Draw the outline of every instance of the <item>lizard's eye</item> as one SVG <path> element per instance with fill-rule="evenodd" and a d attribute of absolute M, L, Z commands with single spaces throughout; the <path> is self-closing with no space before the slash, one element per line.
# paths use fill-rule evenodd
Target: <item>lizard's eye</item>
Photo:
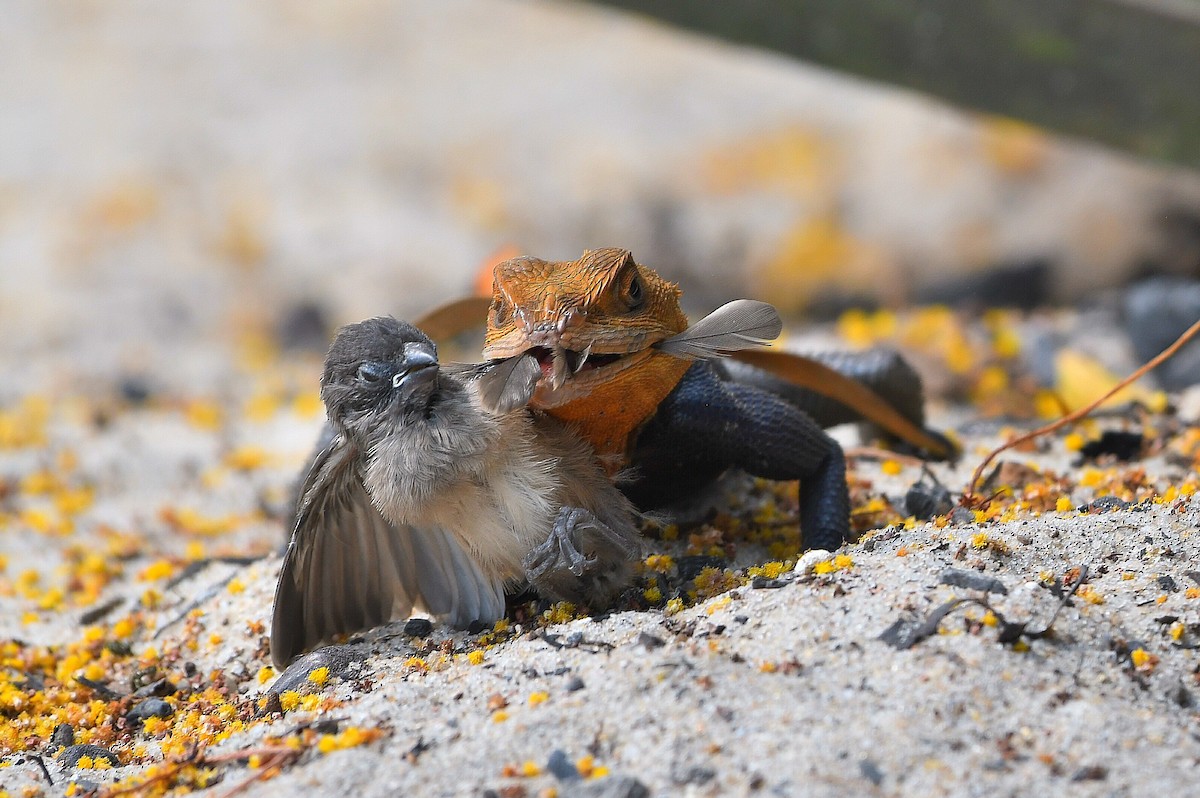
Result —
<path fill-rule="evenodd" d="M 641 307 L 644 301 L 644 290 L 639 276 L 635 273 L 626 291 L 631 311 Z"/>
<path fill-rule="evenodd" d="M 375 361 L 368 361 L 361 364 L 358 369 L 356 375 L 358 380 L 363 383 L 370 384 L 379 382 L 386 378 L 389 372 L 388 365 L 384 363 Z"/>

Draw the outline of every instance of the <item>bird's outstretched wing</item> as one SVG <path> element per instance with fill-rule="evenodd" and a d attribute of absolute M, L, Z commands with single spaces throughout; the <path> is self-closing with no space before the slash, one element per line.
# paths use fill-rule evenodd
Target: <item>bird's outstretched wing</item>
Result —
<path fill-rule="evenodd" d="M 423 610 L 452 625 L 464 626 L 476 620 L 491 622 L 504 615 L 503 583 L 486 577 L 469 554 L 449 532 L 437 527 L 396 526 L 388 522 L 374 505 L 362 481 L 358 449 L 339 435 L 314 460 L 303 486 L 296 525 L 282 565 L 275 596 L 271 634 L 272 661 L 281 668 L 298 655 L 337 634 L 358 631 L 411 615 L 414 610 Z"/>

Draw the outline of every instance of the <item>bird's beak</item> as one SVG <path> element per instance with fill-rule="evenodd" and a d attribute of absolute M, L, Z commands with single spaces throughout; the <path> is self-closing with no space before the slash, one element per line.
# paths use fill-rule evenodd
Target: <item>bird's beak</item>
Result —
<path fill-rule="evenodd" d="M 416 342 L 406 344 L 404 348 L 404 354 L 397 371 L 393 377 L 392 384 L 393 389 L 403 388 L 410 390 L 420 385 L 426 384 L 433 380 L 438 374 L 438 362 L 435 350 L 429 344 Z"/>

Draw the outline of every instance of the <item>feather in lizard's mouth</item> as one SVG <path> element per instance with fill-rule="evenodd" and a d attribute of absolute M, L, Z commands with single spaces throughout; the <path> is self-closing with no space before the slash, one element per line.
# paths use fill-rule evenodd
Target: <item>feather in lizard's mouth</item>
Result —
<path fill-rule="evenodd" d="M 584 396 L 619 373 L 642 362 L 653 354 L 653 350 L 642 350 L 626 353 L 607 353 L 601 354 L 546 347 L 534 347 L 526 351 L 535 357 L 542 372 L 535 397 L 536 404 L 542 407 L 554 407 Z"/>

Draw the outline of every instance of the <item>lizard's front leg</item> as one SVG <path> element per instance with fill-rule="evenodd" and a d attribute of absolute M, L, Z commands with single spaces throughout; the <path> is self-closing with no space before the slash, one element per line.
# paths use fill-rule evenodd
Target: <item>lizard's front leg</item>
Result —
<path fill-rule="evenodd" d="M 638 437 L 632 465 L 644 476 L 626 489 L 628 494 L 640 506 L 653 506 L 682 497 L 689 487 L 696 490 L 728 468 L 739 468 L 753 475 L 775 480 L 800 480 L 801 525 L 805 548 L 838 548 L 849 534 L 849 502 L 844 457 L 839 445 L 806 414 L 776 394 L 750 385 L 724 381 L 708 363 L 694 363 L 677 387 L 659 406 L 656 415 Z"/>
<path fill-rule="evenodd" d="M 542 597 L 600 607 L 606 604 L 627 584 L 632 560 L 640 551 L 641 541 L 637 531 L 630 523 L 626 529 L 615 529 L 602 521 L 586 508 L 562 507 L 546 540 L 529 551 L 522 562 L 528 582 Z"/>

